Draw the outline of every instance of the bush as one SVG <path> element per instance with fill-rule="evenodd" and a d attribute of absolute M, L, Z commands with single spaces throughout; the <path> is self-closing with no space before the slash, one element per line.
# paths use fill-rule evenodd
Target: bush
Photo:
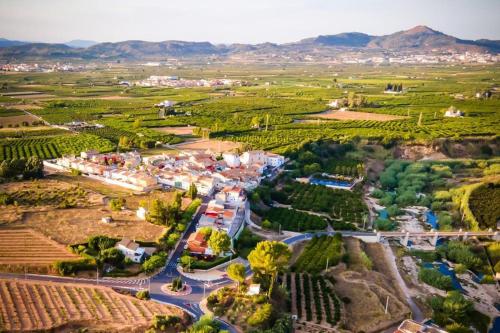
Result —
<path fill-rule="evenodd" d="M 436 288 L 443 290 L 451 290 L 453 289 L 451 277 L 445 275 L 440 272 L 436 269 L 430 268 L 422 268 L 419 273 L 419 279 L 423 282 Z"/>
<path fill-rule="evenodd" d="M 89 270 L 94 270 L 96 267 L 95 263 L 88 259 L 84 259 L 77 261 L 58 261 L 54 263 L 54 267 L 61 276 L 73 275 L 80 271 Z"/>
<path fill-rule="evenodd" d="M 117 198 L 115 199 L 111 199 L 109 203 L 111 210 L 116 211 L 120 211 L 125 205 L 125 199 L 123 198 Z"/>
<path fill-rule="evenodd" d="M 393 222 L 391 220 L 378 218 L 378 219 L 375 220 L 374 225 L 376 230 L 381 231 L 389 231 L 393 230 L 396 226 L 397 225 Z"/>
<path fill-rule="evenodd" d="M 148 300 L 150 299 L 150 295 L 148 290 L 140 290 L 136 293 L 136 297 L 139 299 L 144 300 Z"/>
<path fill-rule="evenodd" d="M 168 329 L 169 328 L 174 327 L 178 324 L 181 323 L 181 318 L 177 316 L 169 315 L 155 315 L 152 320 L 152 327 L 164 331 Z"/>
<path fill-rule="evenodd" d="M 268 303 L 267 303 L 256 309 L 252 315 L 248 317 L 247 322 L 249 325 L 254 326 L 264 327 L 268 326 L 270 318 L 271 318 L 272 310 L 272 305 Z"/>
<path fill-rule="evenodd" d="M 161 252 L 153 255 L 147 259 L 146 260 L 142 265 L 142 270 L 147 273 L 151 273 L 157 269 L 158 269 L 164 266 L 166 262 L 166 254 L 163 252 Z"/>

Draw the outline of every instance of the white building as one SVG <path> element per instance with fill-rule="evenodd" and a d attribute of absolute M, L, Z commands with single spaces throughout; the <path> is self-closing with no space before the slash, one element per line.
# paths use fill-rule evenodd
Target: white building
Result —
<path fill-rule="evenodd" d="M 266 164 L 266 154 L 264 151 L 260 150 L 255 150 L 257 151 L 248 151 L 243 153 L 240 158 L 241 163 L 247 166 L 249 166 L 255 164 Z"/>
<path fill-rule="evenodd" d="M 127 238 L 123 238 L 120 242 L 118 242 L 115 246 L 125 257 L 130 259 L 134 262 L 137 263 L 141 263 L 145 257 L 145 248 L 141 247 L 135 242 Z"/>
<path fill-rule="evenodd" d="M 284 164 L 285 160 L 286 159 L 282 156 L 277 154 L 267 152 L 266 155 L 266 164 L 269 166 L 273 167 L 273 168 L 282 166 Z"/>
<path fill-rule="evenodd" d="M 241 164 L 240 158 L 238 154 L 234 153 L 227 152 L 223 154 L 223 160 L 227 163 L 228 167 L 232 168 L 236 168 L 240 166 Z"/>
<path fill-rule="evenodd" d="M 461 111 L 457 109 L 453 106 L 449 106 L 451 107 L 446 111 L 444 116 L 447 117 L 463 117 L 464 115 L 465 114 Z"/>

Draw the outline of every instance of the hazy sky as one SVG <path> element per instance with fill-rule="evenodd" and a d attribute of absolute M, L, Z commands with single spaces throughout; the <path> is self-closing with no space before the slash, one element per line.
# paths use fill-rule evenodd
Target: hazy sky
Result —
<path fill-rule="evenodd" d="M 86 39 L 98 41 L 117 41 L 135 39 L 158 41 L 173 39 L 195 41 L 209 41 L 217 43 L 243 42 L 247 43 L 270 42 L 289 42 L 322 34 L 356 31 L 374 34 L 387 34 L 422 24 L 458 37 L 468 39 L 488 38 L 500 40 L 500 0 L 321 0 L 0 0 L 0 37 L 11 39 L 52 42 L 63 42 L 75 39 Z"/>

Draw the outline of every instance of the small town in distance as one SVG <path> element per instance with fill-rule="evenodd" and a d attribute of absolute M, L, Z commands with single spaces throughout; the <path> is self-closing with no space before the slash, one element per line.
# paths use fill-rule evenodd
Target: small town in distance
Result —
<path fill-rule="evenodd" d="M 182 1 L 76 0 L 70 2 L 24 0 L 0 2 L 0 332 L 127 333 L 500 333 L 500 21 L 498 0 L 393 2 L 362 0 L 354 2 L 255 0 L 250 2 L 222 0 L 217 5 L 199 0 Z"/>

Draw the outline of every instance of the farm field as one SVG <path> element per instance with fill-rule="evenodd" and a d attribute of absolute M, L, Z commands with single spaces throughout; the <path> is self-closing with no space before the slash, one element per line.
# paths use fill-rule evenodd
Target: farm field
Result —
<path fill-rule="evenodd" d="M 78 256 L 71 253 L 63 246 L 37 232 L 27 228 L 0 228 L 0 265 L 5 266 L 11 265 L 46 266 L 50 265 L 56 261 L 61 260 L 79 260 Z"/>
<path fill-rule="evenodd" d="M 341 324 L 342 314 L 342 304 L 340 300 L 333 290 L 331 281 L 323 276 L 314 276 L 309 274 L 287 273 L 282 277 L 286 283 L 286 289 L 289 291 L 291 299 L 290 310 L 293 315 L 297 315 L 298 319 L 296 326 L 297 332 L 334 332 L 337 325 Z"/>
<path fill-rule="evenodd" d="M 165 133 L 169 134 L 180 135 L 188 136 L 193 134 L 193 127 L 189 126 L 171 127 L 166 126 L 168 127 L 165 127 L 151 128 L 161 133 Z"/>
<path fill-rule="evenodd" d="M 373 113 L 357 111 L 339 111 L 332 110 L 321 113 L 308 116 L 312 117 L 324 119 L 348 120 L 375 121 L 385 121 L 400 120 L 408 118 L 407 117 L 395 115 Z"/>
<path fill-rule="evenodd" d="M 106 187 L 92 179 L 85 183 L 86 178 L 58 175 L 34 181 L 15 182 L 0 184 L 0 192 L 6 193 L 19 203 L 17 207 L 10 205 L 0 211 L 0 219 L 4 225 L 29 228 L 35 230 L 48 237 L 62 244 L 68 245 L 85 241 L 91 236 L 102 234 L 112 237 L 125 237 L 147 241 L 155 241 L 164 231 L 163 227 L 140 220 L 136 217 L 135 212 L 142 200 L 151 200 L 155 198 L 160 198 L 167 202 L 173 199 L 174 192 L 154 192 L 150 194 L 137 196 L 130 192 L 110 189 L 106 188 L 105 196 L 99 192 L 101 186 Z M 127 210 L 114 212 L 108 207 L 106 196 L 125 198 Z M 108 224 L 102 223 L 101 219 L 106 216 L 113 217 L 113 222 Z M 189 203 L 190 199 L 185 199 L 182 206 L 185 208 Z M 61 203 L 69 206 L 65 208 L 61 207 Z"/>
<path fill-rule="evenodd" d="M 470 66 L 461 70 L 442 66 L 380 67 L 339 65 L 327 69 L 323 66 L 290 66 L 286 70 L 272 66 L 247 65 L 239 67 L 227 65 L 216 65 L 205 68 L 202 75 L 197 68 L 188 67 L 180 69 L 129 67 L 118 65 L 105 70 L 66 74 L 63 81 L 56 73 L 10 73 L 0 79 L 0 83 L 8 86 L 1 99 L 5 108 L 22 108 L 21 99 L 28 95 L 38 106 L 30 111 L 53 125 L 74 121 L 96 122 L 106 126 L 105 131 L 96 131 L 96 136 L 109 142 L 96 143 L 89 148 L 104 147 L 103 151 L 115 149 L 121 136 L 131 136 L 134 149 L 150 146 L 159 141 L 165 143 L 180 143 L 186 126 L 207 128 L 210 132 L 210 138 L 239 144 L 256 149 L 265 149 L 280 153 L 291 152 L 301 147 L 305 141 L 328 139 L 345 141 L 357 137 L 383 144 L 397 140 L 415 140 L 430 142 L 438 138 L 457 139 L 474 136 L 491 137 L 499 134 L 498 95 L 494 87 L 499 78 L 496 66 Z M 179 75 L 185 78 L 218 77 L 252 81 L 255 85 L 244 87 L 233 87 L 222 90 L 214 88 L 179 89 L 151 87 L 121 87 L 117 78 L 133 81 L 151 75 Z M 350 111 L 318 114 L 328 110 L 328 101 L 347 98 L 351 94 L 363 97 L 364 104 L 352 107 Z M 16 148 L 15 152 L 4 152 L 0 159 L 7 159 L 39 153 L 32 143 L 13 143 L 14 146 L 21 145 L 22 153 Z M 159 116 L 154 105 L 166 99 L 175 101 L 174 115 L 164 118 Z M 383 94 L 386 84 L 397 81 L 405 87 L 405 93 L 400 95 Z M 444 113 L 451 105 L 465 113 L 462 118 L 445 118 Z M 45 145 L 50 153 L 44 152 L 39 157 L 47 158 L 70 152 L 62 151 L 52 152 L 48 142 L 38 142 L 42 150 Z M 218 143 L 211 145 L 189 143 L 186 147 L 218 150 Z M 476 91 L 494 90 L 493 96 L 486 99 L 476 99 Z M 89 149 L 82 141 L 75 144 L 75 150 Z M 222 150 L 236 148 L 223 145 Z M 332 75 L 336 81 L 332 86 Z M 265 86 L 272 79 L 272 85 Z"/>
<path fill-rule="evenodd" d="M 11 332 L 26 331 L 41 331 L 74 329 L 79 327 L 104 332 L 143 332 L 149 327 L 151 320 L 155 314 L 173 315 L 186 319 L 181 311 L 173 307 L 156 303 L 151 301 L 142 301 L 130 296 L 122 295 L 106 287 L 99 287 L 45 282 L 17 281 L 0 279 L 0 314 L 1 318 L 0 329 Z"/>
<path fill-rule="evenodd" d="M 218 140 L 196 140 L 194 141 L 189 141 L 185 143 L 177 144 L 176 148 L 182 149 L 193 150 L 211 150 L 217 153 L 221 153 L 234 150 L 242 148 L 240 143 Z"/>

